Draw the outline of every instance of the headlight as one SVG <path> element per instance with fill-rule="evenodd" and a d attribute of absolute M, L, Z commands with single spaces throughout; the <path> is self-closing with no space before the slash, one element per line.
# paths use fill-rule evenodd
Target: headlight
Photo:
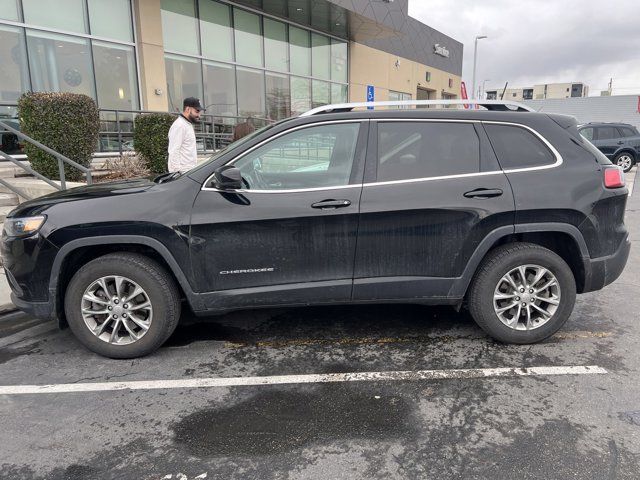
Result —
<path fill-rule="evenodd" d="M 14 237 L 22 237 L 32 235 L 39 231 L 47 218 L 44 216 L 32 216 L 34 217 L 11 218 L 5 219 L 4 226 L 4 230 L 7 236 Z"/>

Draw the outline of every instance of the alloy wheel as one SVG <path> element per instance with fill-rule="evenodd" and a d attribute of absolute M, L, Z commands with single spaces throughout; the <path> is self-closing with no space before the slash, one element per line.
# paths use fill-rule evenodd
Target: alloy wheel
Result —
<path fill-rule="evenodd" d="M 91 283 L 82 296 L 81 309 L 85 325 L 96 337 L 110 344 L 127 345 L 140 340 L 149 330 L 153 316 L 153 308 L 149 296 L 142 287 L 130 279 L 122 276 L 104 276 Z"/>
<path fill-rule="evenodd" d="M 541 327 L 551 319 L 559 307 L 561 294 L 559 282 L 551 271 L 539 265 L 522 265 L 511 270 L 499 280 L 494 292 L 493 303 L 495 313 L 503 324 L 515 330 L 531 330 Z"/>
<path fill-rule="evenodd" d="M 629 170 L 632 166 L 633 161 L 630 155 L 621 155 L 617 160 L 617 165 L 621 167 L 625 172 Z"/>

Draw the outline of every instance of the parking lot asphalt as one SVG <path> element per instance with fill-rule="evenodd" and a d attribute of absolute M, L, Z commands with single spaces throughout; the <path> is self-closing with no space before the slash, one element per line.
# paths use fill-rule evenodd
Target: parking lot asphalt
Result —
<path fill-rule="evenodd" d="M 575 311 L 561 332 L 541 344 L 524 346 L 503 345 L 490 340 L 465 313 L 446 308 L 400 305 L 303 308 L 238 312 L 180 326 L 167 345 L 151 356 L 135 360 L 107 360 L 84 350 L 68 331 L 15 314 L 0 321 L 0 479 L 393 479 L 397 478 L 586 479 L 640 478 L 640 322 L 640 193 L 629 198 L 626 221 L 632 236 L 632 254 L 622 278 L 602 291 L 578 296 Z M 599 367 L 576 375 L 576 370 L 546 370 L 533 367 L 586 367 Z M 41 386 L 29 394 L 11 390 L 11 386 Z M 59 392 L 48 391 L 41 385 L 65 386 Z"/>

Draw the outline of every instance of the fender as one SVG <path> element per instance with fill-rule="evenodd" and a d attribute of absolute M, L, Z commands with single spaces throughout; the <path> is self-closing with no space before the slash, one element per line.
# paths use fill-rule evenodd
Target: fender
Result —
<path fill-rule="evenodd" d="M 499 227 L 488 234 L 480 243 L 470 258 L 464 271 L 461 277 L 457 277 L 450 290 L 448 296 L 454 298 L 463 298 L 478 267 L 494 244 L 503 238 L 511 234 L 538 232 L 554 232 L 565 233 L 571 236 L 576 242 L 578 246 L 585 265 L 585 272 L 588 278 L 590 278 L 589 260 L 590 258 L 587 246 L 582 234 L 578 228 L 570 224 L 555 222 L 547 223 L 533 223 Z"/>
<path fill-rule="evenodd" d="M 193 309 L 196 310 L 201 309 L 199 296 L 195 294 L 182 270 L 166 246 L 157 240 L 149 237 L 133 235 L 114 235 L 110 236 L 89 237 L 72 240 L 61 247 L 55 258 L 52 268 L 49 285 L 50 298 L 57 298 L 57 290 L 60 271 L 65 258 L 75 250 L 82 247 L 88 246 L 122 244 L 132 244 L 143 245 L 151 248 L 157 252 L 165 261 L 181 287 Z"/>

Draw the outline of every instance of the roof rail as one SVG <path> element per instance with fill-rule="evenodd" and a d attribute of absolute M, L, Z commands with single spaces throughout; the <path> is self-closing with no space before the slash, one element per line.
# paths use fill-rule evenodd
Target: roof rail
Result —
<path fill-rule="evenodd" d="M 349 112 L 355 108 L 364 107 L 395 106 L 422 106 L 445 105 L 476 105 L 481 106 L 488 110 L 499 111 L 535 112 L 535 110 L 528 106 L 521 103 L 508 101 L 496 100 L 405 100 L 403 101 L 362 102 L 335 104 L 327 105 L 315 108 L 301 114 L 300 116 L 305 117 L 315 115 L 321 113 L 328 113 Z"/>

